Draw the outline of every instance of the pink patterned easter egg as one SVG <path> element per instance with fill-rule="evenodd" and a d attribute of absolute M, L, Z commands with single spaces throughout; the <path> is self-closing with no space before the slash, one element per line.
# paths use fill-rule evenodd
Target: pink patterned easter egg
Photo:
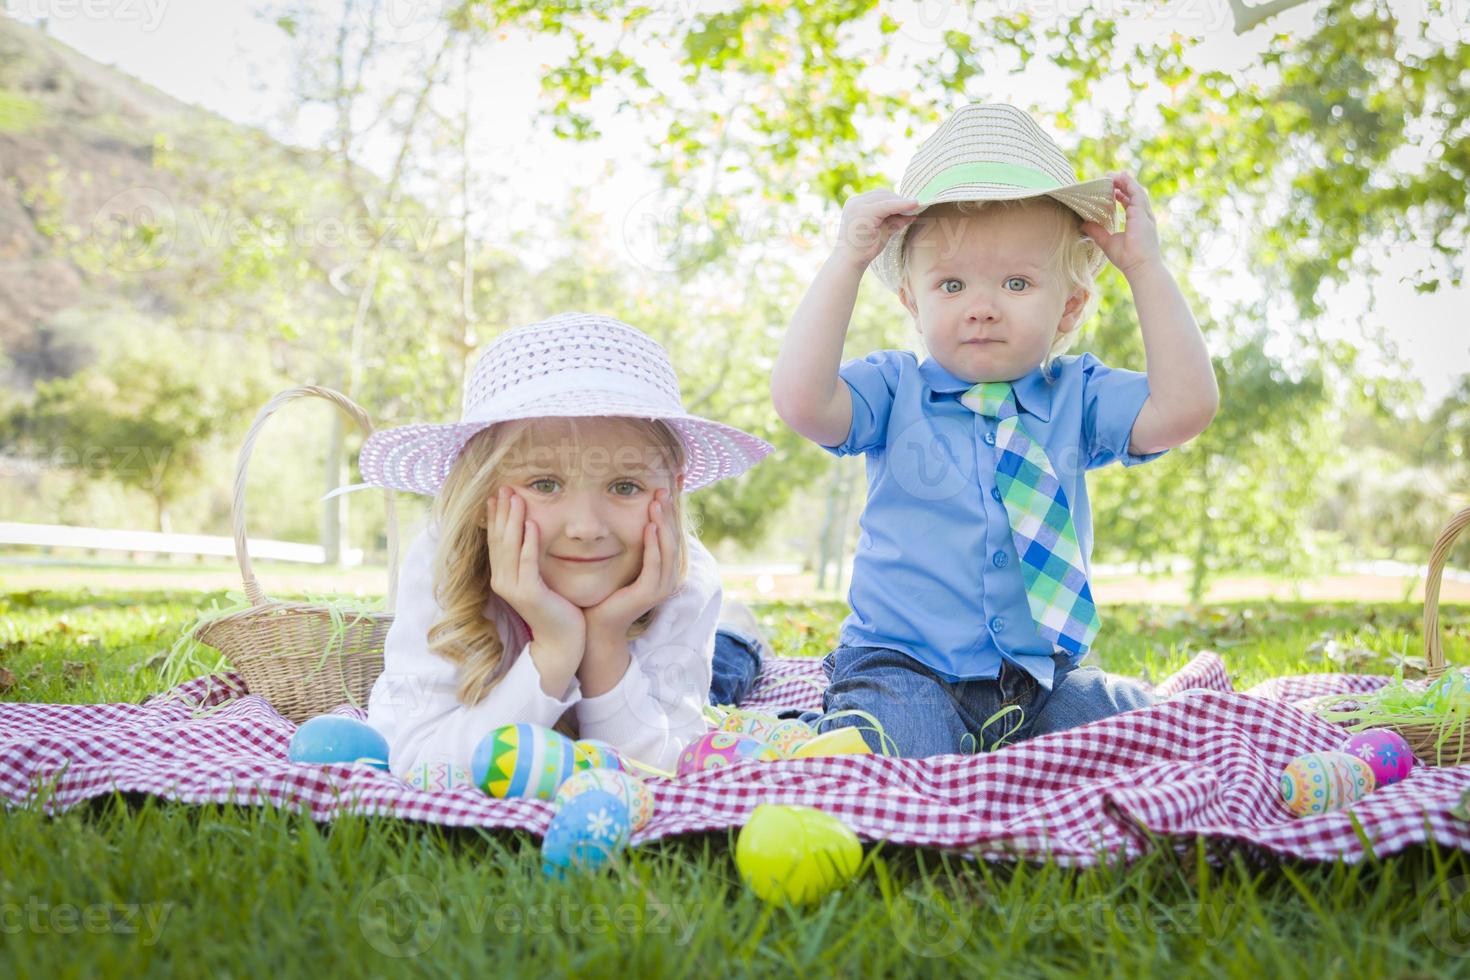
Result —
<path fill-rule="evenodd" d="M 682 776 L 749 760 L 766 761 L 778 759 L 779 755 L 776 750 L 754 738 L 736 733 L 723 731 L 711 731 L 689 746 L 679 757 L 678 774 Z"/>
<path fill-rule="evenodd" d="M 1364 761 L 1372 771 L 1378 786 L 1390 785 L 1406 777 L 1414 766 L 1415 758 L 1406 740 L 1397 732 L 1387 729 L 1372 729 L 1355 734 L 1347 739 L 1341 747 L 1341 751 Z"/>
<path fill-rule="evenodd" d="M 1301 755 L 1286 766 L 1280 778 L 1280 793 L 1288 808 L 1297 816 L 1313 816 L 1341 809 L 1371 793 L 1375 787 L 1373 772 L 1363 760 L 1342 752 L 1325 751 Z"/>
<path fill-rule="evenodd" d="M 631 828 L 637 830 L 644 826 L 652 816 L 654 807 L 653 796 L 644 782 L 630 772 L 599 768 L 584 770 L 576 773 L 563 784 L 557 792 L 556 803 L 558 807 L 576 796 L 595 790 L 609 793 L 627 804 L 630 817 Z"/>

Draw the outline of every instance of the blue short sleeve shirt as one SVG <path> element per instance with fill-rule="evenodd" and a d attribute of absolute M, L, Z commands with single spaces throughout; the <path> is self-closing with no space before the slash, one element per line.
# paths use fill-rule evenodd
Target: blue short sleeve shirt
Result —
<path fill-rule="evenodd" d="M 844 443 L 824 448 L 838 456 L 865 454 L 869 487 L 848 597 L 852 609 L 839 634 L 843 646 L 880 646 L 902 651 L 950 681 L 997 677 L 1003 657 L 1023 667 L 1050 691 L 1053 675 L 1052 645 L 1039 636 L 1032 621 L 1012 534 L 995 478 L 996 421 L 976 414 L 958 400 L 973 385 L 951 374 L 931 358 L 921 362 L 908 351 L 880 351 L 843 365 L 839 373 L 852 392 L 852 425 Z M 1133 424 L 1149 393 L 1144 373 L 1109 368 L 1090 354 L 1057 358 L 1045 376 L 1040 368 L 1012 383 L 1022 423 L 1031 438 L 1045 449 L 1070 502 L 1083 558 L 1090 571 L 1093 535 L 1085 472 L 1115 461 L 1134 466 L 1163 454 L 1136 456 L 1127 452 Z"/>

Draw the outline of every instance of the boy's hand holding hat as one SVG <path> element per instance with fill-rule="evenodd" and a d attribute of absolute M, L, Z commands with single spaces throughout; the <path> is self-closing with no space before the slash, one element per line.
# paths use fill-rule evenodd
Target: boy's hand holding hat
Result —
<path fill-rule="evenodd" d="M 1093 221 L 1084 221 L 1082 231 L 1095 241 L 1107 258 L 1127 277 L 1161 260 L 1157 226 L 1146 191 L 1137 179 L 1130 173 L 1118 173 L 1111 176 L 1115 196 L 1125 209 L 1126 226 L 1120 231 L 1110 231 Z"/>
<path fill-rule="evenodd" d="M 836 251 L 860 270 L 867 268 L 880 253 L 888 241 L 916 219 L 922 208 L 916 199 L 902 197 L 890 190 L 882 189 L 863 193 L 850 198 L 844 207 L 839 230 Z"/>

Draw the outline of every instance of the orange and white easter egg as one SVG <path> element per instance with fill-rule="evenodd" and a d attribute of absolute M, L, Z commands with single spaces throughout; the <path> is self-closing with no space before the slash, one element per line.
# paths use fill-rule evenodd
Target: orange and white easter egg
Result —
<path fill-rule="evenodd" d="M 1375 777 L 1367 762 L 1341 751 L 1322 751 L 1299 756 L 1286 766 L 1280 777 L 1280 793 L 1287 807 L 1298 817 L 1312 816 L 1339 810 L 1365 797 L 1376 788 Z"/>

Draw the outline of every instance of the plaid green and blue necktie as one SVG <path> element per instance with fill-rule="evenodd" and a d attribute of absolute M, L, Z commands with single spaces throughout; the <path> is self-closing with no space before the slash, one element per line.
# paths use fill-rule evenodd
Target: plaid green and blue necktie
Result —
<path fill-rule="evenodd" d="M 961 404 L 983 416 L 997 419 L 995 450 L 997 484 L 1017 549 L 1030 609 L 1040 635 L 1053 643 L 1056 650 L 1083 655 L 1096 637 L 1100 622 L 1085 573 L 1081 552 L 1067 497 L 1044 450 L 1030 438 L 1020 420 L 1011 383 L 987 382 L 975 385 L 960 397 Z"/>

